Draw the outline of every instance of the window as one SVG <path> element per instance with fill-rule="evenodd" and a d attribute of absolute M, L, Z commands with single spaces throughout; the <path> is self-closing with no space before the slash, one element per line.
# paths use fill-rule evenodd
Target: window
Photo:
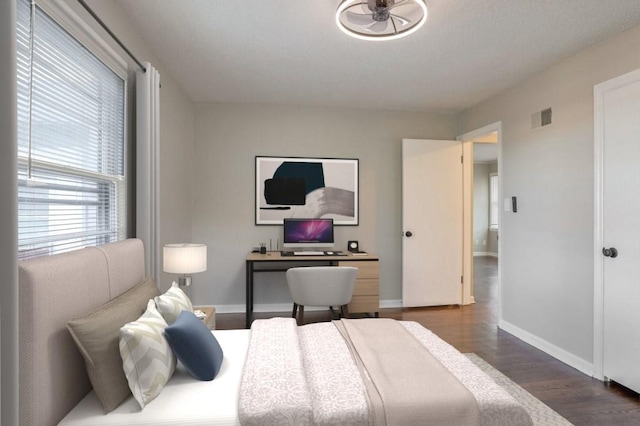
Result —
<path fill-rule="evenodd" d="M 498 229 L 499 221 L 499 196 L 498 175 L 495 173 L 490 173 L 489 198 L 490 199 L 489 208 L 490 229 Z"/>
<path fill-rule="evenodd" d="M 87 246 L 112 242 L 126 237 L 126 183 L 124 171 L 126 81 L 71 35 L 38 6 L 31 6 L 27 0 L 19 0 L 18 5 L 17 38 L 18 108 L 18 193 L 19 223 L 18 234 L 20 259 L 63 252 Z"/>

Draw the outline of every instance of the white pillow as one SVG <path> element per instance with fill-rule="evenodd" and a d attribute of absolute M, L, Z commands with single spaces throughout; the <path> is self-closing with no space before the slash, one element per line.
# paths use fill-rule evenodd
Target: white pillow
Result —
<path fill-rule="evenodd" d="M 147 310 L 135 321 L 125 324 L 120 330 L 119 350 L 123 361 L 123 369 L 133 396 L 142 408 L 156 397 L 161 391 L 174 372 L 176 364 L 176 358 L 164 335 L 164 329 L 168 326 L 163 317 L 158 311 L 154 301 L 150 299 L 147 306 Z"/>
<path fill-rule="evenodd" d="M 158 310 L 161 313 L 168 325 L 173 324 L 184 309 L 193 313 L 193 307 L 189 298 L 183 290 L 179 288 L 178 284 L 174 281 L 170 289 L 163 294 L 154 298 L 155 303 Z"/>

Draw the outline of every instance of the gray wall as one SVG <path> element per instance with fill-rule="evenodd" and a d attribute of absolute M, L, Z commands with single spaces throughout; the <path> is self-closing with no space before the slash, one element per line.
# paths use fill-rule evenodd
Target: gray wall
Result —
<path fill-rule="evenodd" d="M 381 257 L 381 300 L 400 301 L 401 295 L 401 138 L 436 138 L 456 139 L 454 115 L 407 112 L 379 111 L 268 105 L 200 104 L 196 115 L 194 161 L 193 239 L 209 244 L 209 265 L 207 272 L 194 276 L 193 296 L 197 303 L 217 305 L 220 310 L 244 310 L 245 281 L 244 260 L 249 250 L 260 242 L 281 237 L 281 228 L 277 226 L 256 226 L 254 217 L 255 155 L 359 158 L 360 162 L 360 225 L 336 227 L 337 249 L 346 249 L 347 239 L 359 240 L 363 249 Z M 266 309 L 291 308 L 283 274 L 262 274 L 256 277 L 256 304 Z"/>
<path fill-rule="evenodd" d="M 502 120 L 503 197 L 518 196 L 518 213 L 504 212 L 501 226 L 502 304 L 502 325 L 547 351 L 584 371 L 593 367 L 593 286 L 594 192 L 593 85 L 640 67 L 640 25 L 553 66 L 511 89 L 458 115 L 460 134 Z M 531 131 L 530 115 L 547 107 L 553 108 L 553 125 Z"/>
<path fill-rule="evenodd" d="M 14 425 L 18 423 L 18 398 L 16 390 L 18 386 L 18 320 L 17 249 L 17 148 L 16 139 L 17 135 L 16 96 L 16 18 L 16 7 L 13 1 L 0 2 L 0 198 L 2 202 L 0 206 L 0 377 L 2 385 L 0 391 L 0 424 L 5 425 Z"/>

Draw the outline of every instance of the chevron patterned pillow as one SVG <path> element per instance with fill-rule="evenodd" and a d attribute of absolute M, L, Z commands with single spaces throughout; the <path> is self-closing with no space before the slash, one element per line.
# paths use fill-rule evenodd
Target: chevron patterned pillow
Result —
<path fill-rule="evenodd" d="M 150 299 L 146 311 L 136 321 L 125 324 L 120 330 L 119 348 L 123 363 L 123 367 L 129 386 L 134 397 L 142 408 L 156 397 L 161 391 L 174 372 L 176 364 L 176 359 L 164 335 L 164 329 L 168 326 L 162 315 L 158 312 L 154 300 Z"/>
<path fill-rule="evenodd" d="M 178 285 L 174 280 L 170 289 L 163 294 L 154 298 L 158 311 L 161 313 L 168 325 L 173 324 L 183 310 L 193 312 L 193 307 L 189 298 L 183 290 Z"/>

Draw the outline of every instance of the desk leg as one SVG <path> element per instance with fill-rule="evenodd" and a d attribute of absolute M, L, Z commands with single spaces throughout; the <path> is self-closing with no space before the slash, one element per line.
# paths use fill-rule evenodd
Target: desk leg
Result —
<path fill-rule="evenodd" d="M 252 261 L 247 260 L 246 263 L 246 309 L 245 328 L 249 329 L 252 321 L 253 307 L 253 269 L 254 265 Z"/>

